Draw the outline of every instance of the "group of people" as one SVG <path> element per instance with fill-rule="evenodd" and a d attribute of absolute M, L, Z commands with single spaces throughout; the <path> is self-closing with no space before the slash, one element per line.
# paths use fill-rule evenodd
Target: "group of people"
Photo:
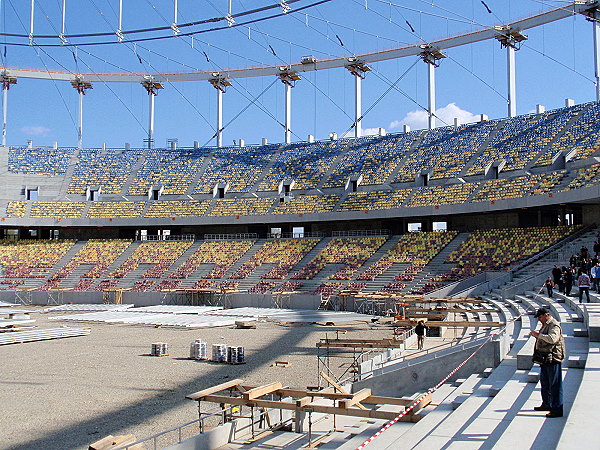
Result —
<path fill-rule="evenodd" d="M 598 292 L 600 287 L 600 241 L 598 238 L 594 244 L 594 256 L 591 256 L 587 248 L 583 246 L 578 254 L 574 254 L 569 261 L 569 267 L 563 266 L 561 268 L 555 265 L 551 272 L 551 276 L 547 278 L 544 284 L 547 290 L 548 296 L 552 298 L 554 288 L 558 288 L 559 292 L 563 293 L 569 297 L 575 282 L 579 290 L 579 303 L 583 301 L 584 293 L 588 303 L 590 302 L 590 288 Z"/>

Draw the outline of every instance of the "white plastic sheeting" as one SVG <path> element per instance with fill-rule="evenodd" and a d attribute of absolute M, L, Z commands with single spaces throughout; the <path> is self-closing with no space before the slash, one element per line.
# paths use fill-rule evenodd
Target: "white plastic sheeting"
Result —
<path fill-rule="evenodd" d="M 62 327 L 60 328 L 56 328 L 41 330 L 31 330 L 1 333 L 0 336 L 0 345 L 4 345 L 18 343 L 54 339 L 70 337 L 81 336 L 90 334 L 90 329 L 82 329 L 66 327 Z"/>
<path fill-rule="evenodd" d="M 129 311 L 135 312 L 156 313 L 185 314 L 202 314 L 207 312 L 221 310 L 223 307 L 213 306 L 199 306 L 177 305 L 156 305 L 152 306 L 138 307 Z"/>
<path fill-rule="evenodd" d="M 174 305 L 163 305 L 158 307 L 131 308 L 125 311 L 102 311 L 84 314 L 79 314 L 51 317 L 50 320 L 58 320 L 134 324 L 196 328 L 203 328 L 235 325 L 235 321 L 252 321 L 262 319 L 276 322 L 303 323 L 341 323 L 357 321 L 370 322 L 373 316 L 348 312 L 260 308 L 246 308 L 220 309 L 208 310 L 203 313 L 188 313 L 184 314 L 157 312 L 168 310 L 165 306 L 176 306 Z"/>
<path fill-rule="evenodd" d="M 64 304 L 62 305 L 45 308 L 45 312 L 81 312 L 104 311 L 119 311 L 128 309 L 133 307 L 133 304 Z"/>

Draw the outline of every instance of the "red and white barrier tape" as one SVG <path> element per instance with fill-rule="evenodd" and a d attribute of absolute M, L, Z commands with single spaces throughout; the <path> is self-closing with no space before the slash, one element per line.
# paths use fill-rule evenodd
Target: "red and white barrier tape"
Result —
<path fill-rule="evenodd" d="M 356 449 L 359 450 L 363 449 L 375 439 L 406 415 L 416 407 L 426 396 L 431 394 L 437 390 L 451 377 L 479 352 L 491 339 L 498 335 L 506 329 L 507 323 L 502 330 L 495 333 L 491 333 L 489 337 L 479 346 L 461 363 L 436 385 L 428 390 L 427 392 L 419 397 L 408 407 L 404 411 L 387 423 L 379 430 Z M 522 313 L 510 322 L 512 323 L 520 319 L 525 313 Z"/>

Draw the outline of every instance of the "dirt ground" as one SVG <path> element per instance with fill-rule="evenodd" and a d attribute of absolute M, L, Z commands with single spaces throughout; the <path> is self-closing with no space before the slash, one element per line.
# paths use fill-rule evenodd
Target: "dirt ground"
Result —
<path fill-rule="evenodd" d="M 316 342 L 327 334 L 332 338 L 335 330 L 348 330 L 344 337 L 361 337 L 368 339 L 391 337 L 391 329 L 383 325 L 358 323 L 328 327 L 315 324 L 288 326 L 261 321 L 256 329 L 217 328 L 193 330 L 144 326 L 95 324 L 48 320 L 49 316 L 59 315 L 34 313 L 35 325 L 40 329 L 64 326 L 91 328 L 89 336 L 0 346 L 0 449 L 80 449 L 107 435 L 133 434 L 138 438 L 146 437 L 198 418 L 197 403 L 184 399 L 187 394 L 239 377 L 249 384 L 262 384 L 278 381 L 291 387 L 304 388 L 318 383 Z M 188 359 L 190 342 L 203 338 L 209 345 L 219 343 L 245 346 L 247 363 L 235 366 Z M 148 356 L 153 342 L 169 343 L 170 356 L 160 357 Z M 285 360 L 291 363 L 289 367 L 270 367 L 275 360 Z M 338 370 L 346 370 L 340 364 L 347 361 L 331 360 Z"/>

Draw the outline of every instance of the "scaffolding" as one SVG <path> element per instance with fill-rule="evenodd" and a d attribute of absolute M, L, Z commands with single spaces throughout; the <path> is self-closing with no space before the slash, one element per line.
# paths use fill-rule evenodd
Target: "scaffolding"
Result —
<path fill-rule="evenodd" d="M 221 425 L 236 419 L 248 419 L 251 437 L 246 443 L 250 444 L 271 432 L 288 426 L 298 433 L 304 433 L 306 428 L 308 432 L 308 447 L 314 447 L 324 438 L 336 430 L 336 415 L 387 420 L 394 420 L 406 407 L 415 403 L 415 399 L 422 396 L 418 394 L 409 398 L 401 398 L 374 396 L 370 389 L 362 389 L 355 393 L 350 393 L 325 375 L 332 386 L 317 390 L 291 389 L 283 386 L 282 382 L 274 382 L 260 386 L 245 385 L 243 380 L 235 379 L 189 395 L 185 398 L 198 402 L 199 415 L 202 420 L 202 401 L 219 405 L 221 410 Z M 423 416 L 418 412 L 431 403 L 431 395 L 424 395 L 414 409 L 399 420 L 409 422 L 418 422 Z M 313 425 L 316 420 L 322 420 L 324 415 L 332 416 L 332 428 L 314 439 Z M 227 390 L 229 394 L 217 394 Z"/>

